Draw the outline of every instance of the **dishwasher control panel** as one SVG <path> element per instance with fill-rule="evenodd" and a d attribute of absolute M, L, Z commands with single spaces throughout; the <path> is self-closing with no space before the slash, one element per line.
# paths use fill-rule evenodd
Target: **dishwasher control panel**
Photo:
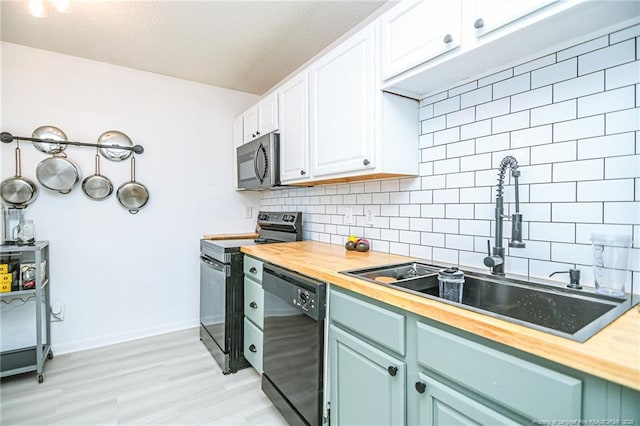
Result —
<path fill-rule="evenodd" d="M 306 311 L 313 310 L 315 309 L 315 294 L 310 292 L 305 289 L 297 288 L 297 300 L 294 300 L 294 303 L 302 309 Z"/>

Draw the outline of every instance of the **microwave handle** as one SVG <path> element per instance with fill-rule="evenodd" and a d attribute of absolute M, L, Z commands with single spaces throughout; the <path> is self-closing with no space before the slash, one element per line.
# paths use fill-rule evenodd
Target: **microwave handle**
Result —
<path fill-rule="evenodd" d="M 255 152 L 254 153 L 254 161 L 253 163 L 255 176 L 259 179 L 261 184 L 262 184 L 262 179 L 260 178 L 260 174 L 258 170 L 258 164 L 257 166 L 258 157 L 258 153 L 261 147 L 261 144 L 259 143 L 256 148 Z"/>
<path fill-rule="evenodd" d="M 261 184 L 263 183 L 265 178 L 267 174 L 268 166 L 268 158 L 267 154 L 266 149 L 262 143 L 259 143 L 254 156 L 254 169 L 255 173 Z M 264 168 L 262 171 L 258 170 L 258 166 L 257 163 L 258 159 L 258 155 L 261 150 L 264 156 Z"/>

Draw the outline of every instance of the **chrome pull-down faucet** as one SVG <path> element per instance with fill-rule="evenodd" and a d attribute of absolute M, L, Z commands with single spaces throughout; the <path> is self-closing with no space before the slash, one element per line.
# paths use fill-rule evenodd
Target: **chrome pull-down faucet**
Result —
<path fill-rule="evenodd" d="M 498 183 L 496 191 L 496 199 L 495 216 L 496 220 L 495 239 L 495 244 L 492 251 L 490 245 L 490 241 L 487 241 L 488 251 L 488 256 L 484 258 L 484 263 L 487 267 L 491 267 L 492 274 L 497 275 L 504 275 L 504 271 L 505 249 L 502 245 L 503 236 L 504 202 L 503 196 L 504 188 L 504 180 L 507 166 L 511 171 L 511 175 L 514 179 L 515 195 L 515 213 L 511 215 L 512 225 L 511 241 L 509 243 L 509 247 L 516 248 L 524 248 L 525 244 L 522 240 L 522 214 L 519 213 L 519 188 L 518 179 L 520 175 L 517 160 L 512 156 L 506 156 L 500 163 L 498 174 Z"/>

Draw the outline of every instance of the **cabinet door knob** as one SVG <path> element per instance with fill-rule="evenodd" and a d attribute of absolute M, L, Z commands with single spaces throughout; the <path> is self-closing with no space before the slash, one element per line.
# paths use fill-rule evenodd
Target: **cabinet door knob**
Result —
<path fill-rule="evenodd" d="M 479 29 L 483 28 L 485 24 L 483 19 L 482 18 L 478 18 L 474 23 L 474 28 Z"/>
<path fill-rule="evenodd" d="M 304 175 L 307 173 L 303 170 L 301 170 L 300 173 L 300 175 Z"/>
<path fill-rule="evenodd" d="M 452 43 L 453 39 L 451 35 L 452 34 L 446 34 L 443 39 L 443 42 L 446 44 Z"/>
<path fill-rule="evenodd" d="M 369 166 L 370 162 L 368 159 L 364 159 L 363 161 L 363 165 L 367 166 L 368 164 Z"/>
<path fill-rule="evenodd" d="M 249 270 L 249 272 L 254 274 L 257 273 L 257 269 L 255 267 L 251 267 Z"/>
<path fill-rule="evenodd" d="M 422 382 L 416 382 L 415 385 L 415 389 L 416 389 L 418 393 L 424 393 L 426 389 L 426 384 Z"/>
<path fill-rule="evenodd" d="M 256 137 L 258 135 L 260 135 L 260 131 L 257 131 L 256 133 Z"/>
<path fill-rule="evenodd" d="M 252 344 L 249 346 L 249 350 L 254 353 L 258 352 L 257 351 L 256 345 Z"/>
<path fill-rule="evenodd" d="M 393 366 L 389 366 L 387 370 L 388 370 L 388 373 L 392 376 L 396 376 L 398 369 L 397 367 Z"/>
<path fill-rule="evenodd" d="M 256 308 L 258 307 L 256 302 L 255 301 L 251 301 L 253 302 L 250 302 L 249 306 L 254 309 L 258 309 Z"/>

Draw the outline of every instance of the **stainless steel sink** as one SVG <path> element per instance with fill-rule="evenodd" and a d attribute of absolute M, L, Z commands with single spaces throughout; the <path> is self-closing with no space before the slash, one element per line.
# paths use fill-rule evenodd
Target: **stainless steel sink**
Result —
<path fill-rule="evenodd" d="M 601 295 L 589 290 L 573 290 L 561 287 L 475 273 L 465 272 L 465 279 L 462 304 L 438 297 L 439 291 L 437 272 L 443 268 L 432 265 L 413 262 L 409 263 L 346 271 L 341 273 L 376 283 L 481 313 L 580 342 L 584 342 L 640 301 L 639 296 L 626 295 L 620 298 Z M 392 282 L 382 282 L 380 277 L 391 277 L 383 281 L 397 280 Z"/>

